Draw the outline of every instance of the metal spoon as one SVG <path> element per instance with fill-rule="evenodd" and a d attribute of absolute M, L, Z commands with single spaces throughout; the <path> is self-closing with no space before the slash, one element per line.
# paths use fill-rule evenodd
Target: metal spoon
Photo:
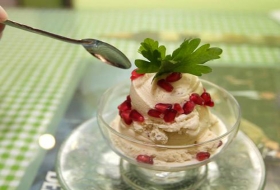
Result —
<path fill-rule="evenodd" d="M 101 61 L 113 66 L 125 69 L 131 68 L 131 64 L 129 60 L 120 50 L 109 44 L 95 39 L 84 39 L 78 40 L 69 38 L 51 33 L 41 30 L 22 24 L 9 20 L 7 20 L 2 23 L 13 27 L 31 32 L 45 36 L 49 37 L 66 42 L 70 43 L 79 44 L 83 46 L 88 52 Z"/>

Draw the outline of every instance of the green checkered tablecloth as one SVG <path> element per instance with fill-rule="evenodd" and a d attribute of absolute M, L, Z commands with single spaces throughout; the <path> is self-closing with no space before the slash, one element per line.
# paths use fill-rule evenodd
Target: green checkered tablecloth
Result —
<path fill-rule="evenodd" d="M 16 188 L 19 184 L 21 179 L 25 174 L 26 169 L 39 152 L 38 139 L 45 133 L 52 132 L 65 110 L 85 66 L 89 60 L 94 62 L 94 59 L 79 46 L 71 45 L 8 27 L 7 26 L 0 42 L 0 190 L 11 190 Z M 66 34 L 69 29 L 71 30 L 71 24 L 64 24 L 64 18 L 59 16 L 59 11 L 48 11 L 40 13 L 42 11 L 24 10 L 8 10 L 11 19 L 21 21 L 32 26 Z M 63 13 L 67 16 L 70 13 Z M 54 12 L 53 19 L 51 17 Z"/>
<path fill-rule="evenodd" d="M 41 135 L 47 133 L 53 133 L 70 100 L 86 66 L 91 63 L 96 64 L 101 64 L 93 58 L 81 47 L 58 41 L 9 27 L 7 27 L 0 43 L 0 157 L 0 190 L 17 189 L 28 167 L 36 157 L 40 149 L 37 142 Z M 132 60 L 139 57 L 137 51 L 140 41 L 147 37 L 154 38 L 165 44 L 170 51 L 176 48 L 183 39 L 194 36 L 203 36 L 205 40 L 214 40 L 210 37 L 217 36 L 213 44 L 222 47 L 224 52 L 221 60 L 209 63 L 213 65 L 252 67 L 274 67 L 279 65 L 280 54 L 279 46 L 268 44 L 257 45 L 251 42 L 241 44 L 233 43 L 232 39 L 225 41 L 223 35 L 234 38 L 247 38 L 251 36 L 273 38 L 279 39 L 280 33 L 280 25 L 269 18 L 268 14 L 260 13 L 225 12 L 201 12 L 185 10 L 122 10 L 112 11 L 98 10 L 88 11 L 60 10 L 7 9 L 10 19 L 55 33 L 75 38 L 86 38 L 91 37 L 100 39 L 116 46 L 120 49 Z"/>

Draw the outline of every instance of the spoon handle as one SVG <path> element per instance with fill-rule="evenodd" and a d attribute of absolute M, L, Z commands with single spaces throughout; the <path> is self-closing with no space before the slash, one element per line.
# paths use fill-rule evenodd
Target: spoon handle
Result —
<path fill-rule="evenodd" d="M 79 44 L 83 44 L 83 42 L 82 40 L 78 40 L 69 38 L 55 34 L 45 31 L 39 29 L 33 28 L 29 26 L 15 22 L 10 20 L 7 20 L 3 22 L 3 24 L 8 25 L 12 27 L 13 27 L 27 31 L 38 34 L 52 38 L 62 41 L 70 43 Z"/>

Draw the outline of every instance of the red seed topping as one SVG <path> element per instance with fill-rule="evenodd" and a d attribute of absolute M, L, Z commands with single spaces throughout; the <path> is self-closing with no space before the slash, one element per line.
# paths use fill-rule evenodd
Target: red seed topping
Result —
<path fill-rule="evenodd" d="M 181 105 L 177 103 L 175 103 L 173 107 L 174 111 L 175 110 L 180 114 L 184 113 L 184 111 Z"/>
<path fill-rule="evenodd" d="M 138 162 L 146 163 L 149 164 L 153 164 L 153 157 L 152 156 L 144 155 L 138 155 L 136 159 Z"/>
<path fill-rule="evenodd" d="M 218 146 L 216 147 L 218 148 L 223 145 L 223 143 L 220 139 Z"/>
<path fill-rule="evenodd" d="M 214 105 L 214 103 L 211 98 L 211 95 L 205 91 L 201 94 L 201 97 L 204 101 L 204 105 L 211 107 L 215 106 Z"/>
<path fill-rule="evenodd" d="M 210 102 L 211 101 L 211 97 L 209 93 L 207 92 L 203 92 L 201 95 L 201 96 L 205 103 Z"/>
<path fill-rule="evenodd" d="M 131 103 L 131 99 L 129 94 L 126 98 L 126 100 L 130 103 Z"/>
<path fill-rule="evenodd" d="M 174 72 L 170 74 L 166 77 L 165 81 L 166 80 L 168 82 L 174 82 L 180 80 L 182 78 L 182 74 L 179 72 Z"/>
<path fill-rule="evenodd" d="M 148 115 L 152 117 L 160 118 L 160 115 L 163 113 L 155 109 L 151 109 L 148 111 Z"/>
<path fill-rule="evenodd" d="M 131 103 L 128 101 L 126 100 L 118 106 L 119 111 L 124 111 L 132 109 L 131 108 Z"/>
<path fill-rule="evenodd" d="M 127 125 L 130 125 L 132 122 L 132 118 L 131 120 L 130 115 L 131 111 L 129 110 L 125 110 L 127 111 L 122 111 L 120 112 L 120 116 Z"/>
<path fill-rule="evenodd" d="M 200 94 L 194 93 L 190 95 L 190 101 L 193 101 L 195 104 L 202 105 L 204 104 L 204 99 L 200 96 L 198 95 Z"/>
<path fill-rule="evenodd" d="M 208 152 L 200 152 L 196 154 L 196 158 L 198 161 L 202 161 L 208 159 L 210 157 L 210 153 Z"/>
<path fill-rule="evenodd" d="M 173 86 L 168 82 L 164 79 L 160 79 L 162 80 L 158 80 L 157 85 L 164 89 L 165 91 L 170 92 L 173 90 Z"/>
<path fill-rule="evenodd" d="M 132 110 L 130 113 L 130 116 L 129 117 L 134 121 L 139 122 L 143 122 L 144 121 L 144 117 L 137 111 L 136 110 Z"/>
<path fill-rule="evenodd" d="M 173 122 L 177 114 L 177 111 L 173 109 L 168 109 L 170 110 L 166 110 L 166 111 L 163 118 L 165 122 Z"/>
<path fill-rule="evenodd" d="M 192 112 L 193 111 L 195 107 L 195 103 L 191 101 L 187 101 L 183 106 L 184 114 L 188 114 Z"/>
<path fill-rule="evenodd" d="M 131 75 L 130 79 L 133 80 L 134 80 L 144 75 L 145 74 L 140 74 L 135 71 L 138 69 L 136 69 L 132 71 L 131 74 Z"/>
<path fill-rule="evenodd" d="M 211 102 L 204 103 L 205 105 L 210 107 L 214 107 L 214 102 L 213 101 L 209 101 Z"/>
<path fill-rule="evenodd" d="M 167 110 L 172 108 L 172 104 L 160 103 L 159 103 L 155 105 L 155 109 L 161 112 L 162 113 L 163 113 Z"/>

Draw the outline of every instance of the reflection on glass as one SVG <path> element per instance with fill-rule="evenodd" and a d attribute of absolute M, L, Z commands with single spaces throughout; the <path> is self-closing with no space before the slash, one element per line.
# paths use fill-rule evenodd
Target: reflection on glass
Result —
<path fill-rule="evenodd" d="M 55 139 L 53 135 L 49 134 L 44 134 L 40 136 L 39 139 L 39 143 L 40 147 L 47 150 L 52 149 L 55 145 Z"/>

